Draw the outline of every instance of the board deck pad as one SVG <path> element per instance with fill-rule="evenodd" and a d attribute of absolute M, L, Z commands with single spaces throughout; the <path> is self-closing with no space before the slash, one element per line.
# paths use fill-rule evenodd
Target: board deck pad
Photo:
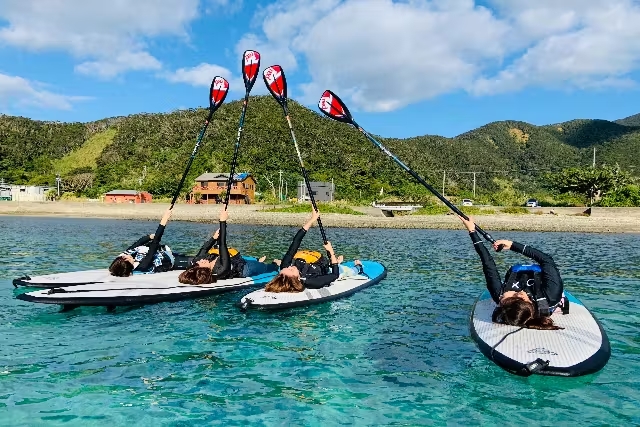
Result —
<path fill-rule="evenodd" d="M 236 291 L 266 284 L 276 273 L 272 272 L 248 278 L 240 278 L 221 280 L 212 284 L 192 286 L 179 283 L 177 278 L 180 271 L 163 274 L 144 275 L 146 280 L 136 281 L 125 280 L 110 282 L 71 286 L 40 290 L 17 295 L 16 298 L 21 300 L 38 303 L 67 305 L 72 306 L 120 306 L 145 304 L 169 301 L 176 301 L 213 295 L 225 292 Z"/>
<path fill-rule="evenodd" d="M 238 305 L 243 308 L 280 309 L 319 303 L 347 296 L 379 282 L 386 277 L 387 272 L 385 267 L 380 263 L 372 261 L 362 261 L 363 267 L 366 275 L 358 275 L 341 277 L 328 286 L 318 289 L 305 289 L 304 291 L 292 293 L 286 292 L 279 293 L 265 292 L 264 289 L 257 290 L 246 295 L 241 299 Z M 342 265 L 353 267 L 354 262 L 347 262 Z"/>
<path fill-rule="evenodd" d="M 471 334 L 483 354 L 500 366 L 510 372 L 526 376 L 528 371 L 522 368 L 538 359 L 549 362 L 548 366 L 535 373 L 542 375 L 577 376 L 596 372 L 605 366 L 610 356 L 610 345 L 607 337 L 599 322 L 579 300 L 565 290 L 565 296 L 569 301 L 569 314 L 564 315 L 557 312 L 552 315 L 555 324 L 565 329 L 557 330 L 539 330 L 516 327 L 492 322 L 492 314 L 496 305 L 488 291 L 484 291 L 476 302 L 472 312 L 470 323 Z"/>

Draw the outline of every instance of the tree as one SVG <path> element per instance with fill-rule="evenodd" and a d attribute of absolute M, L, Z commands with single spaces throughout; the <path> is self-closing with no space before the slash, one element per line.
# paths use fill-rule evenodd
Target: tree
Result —
<path fill-rule="evenodd" d="M 619 189 L 631 183 L 632 181 L 630 174 L 620 169 L 619 165 L 613 166 L 605 166 L 598 168 L 567 168 L 558 173 L 549 175 L 548 180 L 552 188 L 562 193 L 566 193 L 570 192 L 584 195 L 586 197 L 591 199 L 592 205 L 594 199 L 597 201 L 608 193 Z"/>

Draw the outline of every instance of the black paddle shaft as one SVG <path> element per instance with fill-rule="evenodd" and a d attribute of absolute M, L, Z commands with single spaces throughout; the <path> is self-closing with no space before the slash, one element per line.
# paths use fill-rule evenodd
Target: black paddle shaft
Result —
<path fill-rule="evenodd" d="M 191 166 L 196 155 L 205 133 L 211 119 L 215 110 L 211 107 L 209 114 L 199 135 L 196 143 L 189 159 L 185 170 L 183 174 L 180 182 L 174 194 L 171 204 L 170 209 L 173 209 L 184 183 Z"/>
<path fill-rule="evenodd" d="M 360 132 L 384 153 L 395 161 L 400 166 L 420 183 L 424 186 L 455 213 L 466 220 L 469 220 L 468 216 L 466 215 L 448 200 L 445 198 L 434 188 L 414 171 L 401 161 L 385 147 L 369 134 L 354 121 L 352 121 L 353 126 L 357 128 Z M 476 229 L 485 239 L 491 243 L 495 242 L 491 235 L 476 224 Z"/>
<path fill-rule="evenodd" d="M 313 208 L 317 213 L 318 211 L 317 205 L 313 193 L 311 189 L 310 183 L 306 169 L 300 152 L 298 146 L 292 124 L 290 118 L 289 113 L 285 99 L 281 104 L 285 116 L 289 127 L 290 133 L 294 143 L 295 147 L 299 160 L 303 177 Z M 318 215 L 317 221 L 324 244 L 328 243 L 323 225 L 319 216 Z"/>
<path fill-rule="evenodd" d="M 242 134 L 247 107 L 249 98 L 250 87 L 246 92 L 243 104 L 241 116 L 235 145 L 234 149 L 234 153 L 229 178 L 227 184 L 227 189 L 225 197 L 225 211 L 228 207 L 233 177 L 237 166 L 237 160 L 239 151 L 239 147 Z"/>

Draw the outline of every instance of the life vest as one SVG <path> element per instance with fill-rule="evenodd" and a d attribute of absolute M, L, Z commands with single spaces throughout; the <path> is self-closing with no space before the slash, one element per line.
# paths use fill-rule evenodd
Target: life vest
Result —
<path fill-rule="evenodd" d="M 515 264 L 507 271 L 503 285 L 503 293 L 509 291 L 525 291 L 530 298 L 536 308 L 539 317 L 545 317 L 550 316 L 552 311 L 549 306 L 548 300 L 542 286 L 542 270 L 540 266 L 536 264 L 525 265 L 521 264 Z"/>
<path fill-rule="evenodd" d="M 234 248 L 228 248 L 228 250 L 230 257 L 233 257 L 239 254 L 239 251 Z M 208 253 L 211 254 L 219 256 L 219 248 L 213 248 L 209 250 Z"/>
<path fill-rule="evenodd" d="M 297 267 L 300 272 L 301 281 L 307 278 L 320 276 L 328 274 L 330 265 L 328 259 L 323 255 L 320 252 L 307 250 L 300 250 L 293 256 L 293 264 Z"/>

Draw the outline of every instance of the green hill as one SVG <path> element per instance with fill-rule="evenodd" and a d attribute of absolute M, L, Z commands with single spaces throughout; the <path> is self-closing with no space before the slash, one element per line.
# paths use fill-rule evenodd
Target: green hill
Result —
<path fill-rule="evenodd" d="M 621 125 L 628 126 L 640 126 L 640 114 L 635 114 L 637 115 L 630 116 L 626 118 L 618 120 L 616 120 L 616 123 Z"/>
<path fill-rule="evenodd" d="M 0 178 L 18 183 L 53 184 L 57 172 L 67 179 L 79 174 L 91 174 L 94 186 L 85 193 L 96 195 L 114 188 L 138 188 L 148 190 L 157 196 L 170 195 L 177 184 L 206 114 L 205 109 L 189 109 L 166 114 L 141 114 L 89 123 L 46 123 L 19 117 L 0 116 Z M 540 176 L 545 172 L 571 166 L 590 166 L 595 145 L 598 163 L 619 163 L 622 168 L 640 170 L 640 128 L 601 120 L 576 120 L 555 125 L 537 126 L 515 121 L 494 122 L 453 138 L 428 135 L 405 139 L 380 139 L 392 152 L 439 188 L 442 182 L 443 168 L 447 170 L 446 194 L 470 194 L 474 177 L 467 172 L 484 172 L 476 175 L 478 192 L 490 193 L 506 186 L 517 192 L 530 194 L 541 189 Z M 330 120 L 292 101 L 291 116 L 306 166 L 313 180 L 334 180 L 338 198 L 373 200 L 383 187 L 385 194 L 405 198 L 424 198 L 427 192 L 351 127 Z M 298 162 L 281 109 L 269 96 L 251 98 L 247 113 L 238 170 L 252 172 L 257 178 L 259 191 L 270 191 L 269 181 L 277 180 L 279 170 L 283 171 L 291 189 L 300 178 Z M 237 101 L 225 105 L 216 113 L 186 182 L 206 171 L 228 171 L 242 103 Z"/>

